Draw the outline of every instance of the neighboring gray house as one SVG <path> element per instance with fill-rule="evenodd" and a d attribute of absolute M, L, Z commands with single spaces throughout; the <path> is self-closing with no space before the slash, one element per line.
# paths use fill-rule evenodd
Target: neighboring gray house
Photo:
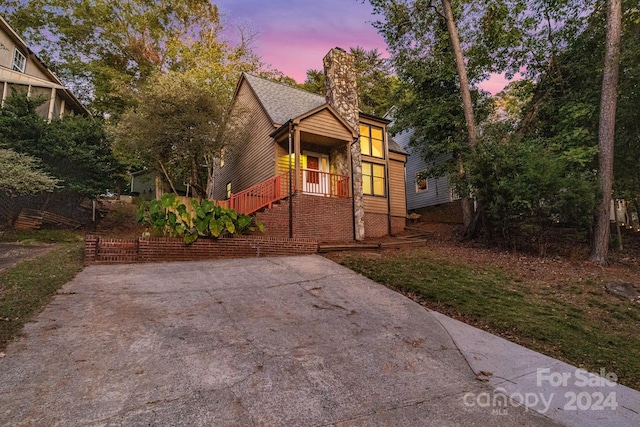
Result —
<path fill-rule="evenodd" d="M 428 170 L 434 166 L 440 165 L 446 161 L 449 157 L 448 155 L 442 155 L 432 164 L 428 164 L 422 159 L 421 155 L 409 146 L 410 140 L 414 132 L 413 129 L 408 129 L 394 136 L 393 139 L 398 145 L 410 153 L 405 166 L 406 176 L 405 182 L 406 190 L 407 210 L 411 211 L 429 206 L 438 205 L 451 202 L 457 199 L 450 186 L 448 177 L 444 176 L 432 178 L 420 179 L 417 178 L 420 173 Z"/>

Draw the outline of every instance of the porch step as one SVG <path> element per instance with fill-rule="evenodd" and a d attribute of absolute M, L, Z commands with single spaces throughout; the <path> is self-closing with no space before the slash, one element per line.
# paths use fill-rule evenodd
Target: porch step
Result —
<path fill-rule="evenodd" d="M 133 262 L 137 260 L 138 256 L 138 248 L 136 242 L 126 243 L 113 243 L 106 241 L 102 241 L 100 247 L 100 249 L 96 257 L 96 262 L 106 263 L 113 262 Z"/>
<path fill-rule="evenodd" d="M 319 244 L 319 253 L 324 253 L 338 251 L 350 251 L 373 250 L 380 250 L 380 244 L 360 244 L 354 243 L 352 244 Z"/>
<path fill-rule="evenodd" d="M 332 244 L 320 244 L 318 252 L 323 253 L 342 251 L 367 251 L 385 249 L 426 246 L 427 242 L 427 239 L 412 239 L 412 240 L 366 244 L 360 243 Z"/>

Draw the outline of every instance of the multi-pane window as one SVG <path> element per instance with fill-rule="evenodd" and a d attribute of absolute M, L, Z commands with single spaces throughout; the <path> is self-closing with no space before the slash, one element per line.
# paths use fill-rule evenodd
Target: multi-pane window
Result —
<path fill-rule="evenodd" d="M 416 193 L 418 193 L 424 191 L 428 189 L 428 183 L 426 175 L 426 171 L 416 172 L 416 180 L 415 178 L 416 186 Z"/>
<path fill-rule="evenodd" d="M 229 199 L 231 198 L 231 182 L 228 182 L 226 185 L 226 198 Z"/>
<path fill-rule="evenodd" d="M 17 49 L 14 50 L 14 55 L 12 69 L 16 71 L 23 72 L 25 71 L 26 61 L 26 59 L 24 55 Z"/>
<path fill-rule="evenodd" d="M 382 128 L 364 124 L 360 124 L 360 135 L 361 153 L 364 155 L 380 158 L 384 158 L 384 151 L 383 132 Z"/>
<path fill-rule="evenodd" d="M 364 195 L 380 196 L 385 197 L 385 165 L 367 162 L 362 162 L 363 193 Z"/>

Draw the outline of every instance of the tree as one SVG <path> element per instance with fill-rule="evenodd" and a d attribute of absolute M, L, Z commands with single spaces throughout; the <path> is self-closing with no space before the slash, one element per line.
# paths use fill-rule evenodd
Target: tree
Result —
<path fill-rule="evenodd" d="M 607 16 L 606 43 L 600 107 L 599 138 L 599 174 L 601 198 L 598 210 L 591 258 L 594 263 L 605 266 L 608 251 L 610 227 L 610 221 L 609 217 L 613 179 L 614 144 L 618 81 L 619 59 L 622 17 L 621 0 L 607 0 Z"/>
<path fill-rule="evenodd" d="M 243 128 L 239 123 L 242 117 L 240 113 L 234 116 L 230 115 L 229 94 L 216 86 L 207 85 L 187 73 L 170 72 L 157 74 L 146 87 L 136 95 L 137 106 L 127 110 L 114 130 L 116 142 L 115 152 L 129 155 L 133 152 L 143 164 L 155 171 L 169 182 L 175 191 L 174 181 L 189 183 L 198 197 L 206 197 L 210 195 L 215 159 L 220 157 L 220 153 L 223 148 L 232 146 L 240 137 Z M 216 92 L 216 88 L 222 90 L 222 93 Z"/>
<path fill-rule="evenodd" d="M 465 158 L 473 152 L 477 140 L 475 115 L 471 87 L 482 76 L 489 62 L 479 56 L 466 61 L 458 34 L 458 29 L 451 0 L 441 0 L 442 11 L 431 1 L 403 1 L 370 0 L 376 14 L 384 15 L 385 20 L 374 23 L 389 45 L 395 68 L 406 87 L 405 104 L 397 110 L 397 128 L 402 126 L 414 128 L 413 145 L 419 148 L 428 162 L 436 159 L 429 154 L 452 154 L 451 166 L 456 165 L 458 194 L 463 196 L 463 211 L 465 234 L 469 236 L 475 233 L 473 207 L 465 174 Z M 447 115 L 456 116 L 462 115 L 467 140 L 460 140 L 458 116 L 448 124 L 442 123 L 450 132 L 438 132 L 435 136 L 424 131 L 428 126 L 423 125 L 433 120 L 429 116 L 434 110 L 442 117 Z M 446 104 L 437 105 L 428 100 L 430 94 L 420 93 L 426 87 L 415 87 L 421 82 L 428 83 L 431 89 L 446 86 L 451 93 L 442 95 L 448 98 Z M 420 66 L 415 65 L 421 62 L 438 72 L 439 80 L 424 74 Z M 454 92 L 458 98 L 458 111 L 451 110 Z M 433 109 L 427 110 L 416 100 L 425 100 Z M 427 143 L 432 144 L 438 137 L 437 148 L 423 148 Z M 460 12 L 463 5 L 457 1 L 455 12 Z M 420 111 L 417 115 L 412 109 Z"/>
<path fill-rule="evenodd" d="M 245 32 L 240 33 L 240 41 L 235 47 L 221 38 L 222 27 L 217 6 L 209 0 L 178 0 L 168 3 L 162 0 L 132 0 L 124 2 L 115 0 L 97 0 L 89 2 L 73 0 L 5 0 L 0 7 L 0 11 L 32 46 L 41 46 L 39 54 L 51 68 L 87 102 L 96 115 L 108 114 L 114 119 L 135 102 L 133 94 L 158 72 L 171 70 L 198 73 L 213 83 L 233 88 L 241 71 L 257 70 L 261 63 L 248 47 L 253 37 Z"/>
<path fill-rule="evenodd" d="M 381 55 L 377 48 L 368 51 L 359 46 L 350 48 L 350 53 L 354 58 L 354 65 L 356 72 L 356 81 L 358 93 L 359 107 L 363 112 L 379 116 L 383 116 L 390 111 L 394 102 L 394 95 L 399 85 L 399 79 L 393 75 L 390 62 Z M 299 87 L 303 89 L 324 96 L 326 92 L 324 71 L 309 69 L 307 73 L 307 78 Z"/>
<path fill-rule="evenodd" d="M 523 124 L 519 131 L 523 136 L 540 138 L 546 144 L 557 148 L 562 147 L 573 159 L 580 159 L 583 170 L 593 173 L 600 170 L 598 159 L 599 120 L 603 78 L 603 63 L 592 59 L 598 57 L 605 58 L 607 9 L 597 8 L 587 17 L 585 29 L 562 50 L 557 53 L 554 67 L 540 76 L 531 103 L 526 109 Z M 640 101 L 640 93 L 637 89 L 637 77 L 640 72 L 640 52 L 637 41 L 640 28 L 640 13 L 634 1 L 624 0 L 622 10 L 622 32 L 620 44 L 618 95 L 615 123 L 615 136 L 613 193 L 616 199 L 625 199 L 637 203 L 640 192 L 640 176 L 637 166 L 637 154 L 640 149 L 640 129 L 637 118 L 637 106 Z M 594 205 L 590 211 L 595 212 L 598 208 Z M 592 229 L 592 244 L 595 236 Z M 607 226 L 609 221 L 607 213 Z"/>
<path fill-rule="evenodd" d="M 42 103 L 42 99 L 31 99 L 18 93 L 7 98 L 0 112 L 0 145 L 21 154 L 27 155 L 40 160 L 43 170 L 59 181 L 58 191 L 65 191 L 82 196 L 95 197 L 108 191 L 117 191 L 119 177 L 122 172 L 120 165 L 112 155 L 110 142 L 100 120 L 78 116 L 68 116 L 48 122 L 38 115 L 36 108 Z"/>
<path fill-rule="evenodd" d="M 23 154 L 21 154 L 9 149 L 0 149 L 0 170 L 2 170 L 2 174 L 0 174 L 0 192 L 6 193 L 10 196 L 29 194 L 35 194 L 41 192 L 48 192 L 52 191 L 56 188 L 59 181 L 41 169 L 38 160 L 33 157 Z"/>

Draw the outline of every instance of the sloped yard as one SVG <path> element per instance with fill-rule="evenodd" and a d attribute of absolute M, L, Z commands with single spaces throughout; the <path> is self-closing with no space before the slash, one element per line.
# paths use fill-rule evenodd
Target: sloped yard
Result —
<path fill-rule="evenodd" d="M 568 363 L 597 372 L 602 368 L 617 375 L 620 383 L 640 390 L 640 303 L 622 299 L 608 293 L 605 288 L 606 283 L 621 282 L 639 285 L 640 272 L 637 266 L 618 264 L 605 268 L 596 267 L 584 260 L 574 261 L 558 257 L 546 258 L 504 252 L 442 240 L 430 242 L 427 247 L 371 253 L 337 253 L 328 255 L 334 260 L 376 281 L 401 292 L 428 307 Z"/>
<path fill-rule="evenodd" d="M 83 241 L 81 235 L 71 232 L 50 230 L 31 232 L 7 232 L 0 236 L 4 255 L 16 255 L 7 258 L 7 262 L 0 271 L 0 351 L 4 349 L 8 342 L 19 334 L 24 324 L 44 307 L 60 287 L 74 277 L 82 268 Z"/>

